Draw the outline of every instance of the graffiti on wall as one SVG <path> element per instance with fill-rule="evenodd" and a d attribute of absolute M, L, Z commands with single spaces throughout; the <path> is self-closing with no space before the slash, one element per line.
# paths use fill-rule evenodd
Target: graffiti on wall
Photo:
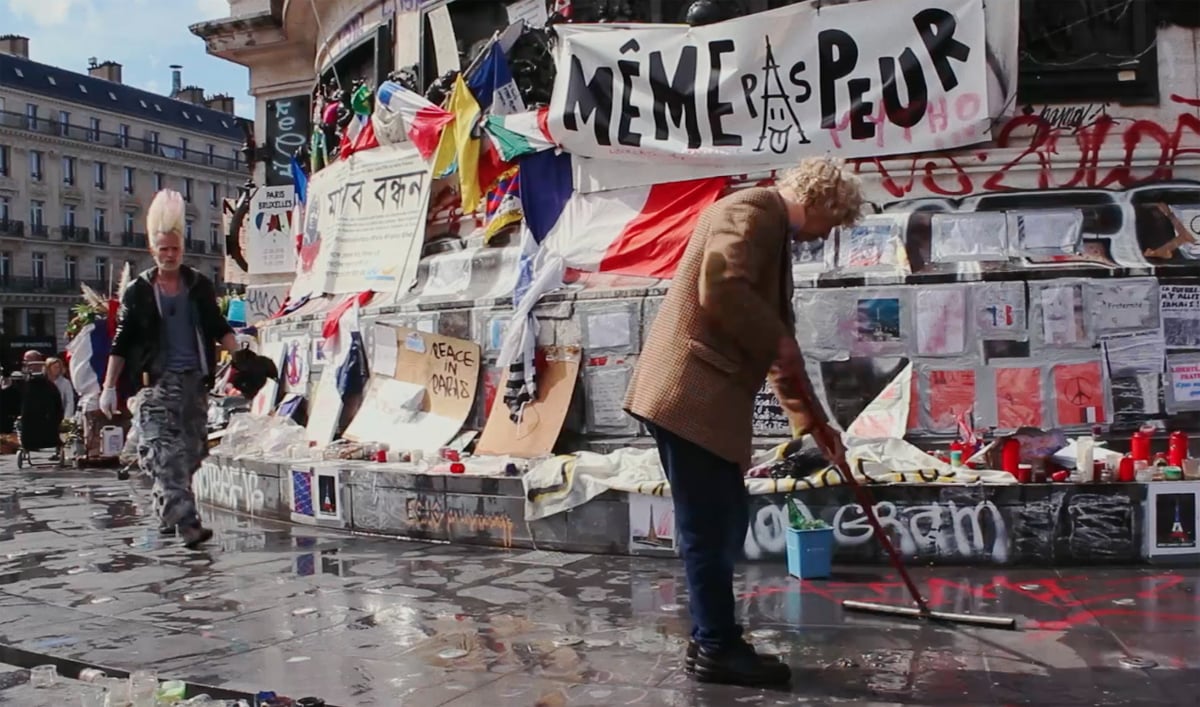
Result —
<path fill-rule="evenodd" d="M 197 500 L 232 510 L 254 514 L 262 512 L 266 506 L 267 499 L 266 484 L 277 483 L 276 479 L 269 477 L 263 480 L 254 472 L 207 460 L 195 475 L 194 488 Z"/>
<path fill-rule="evenodd" d="M 474 510 L 451 507 L 446 500 L 421 496 L 407 498 L 405 506 L 405 517 L 408 524 L 417 526 L 422 529 L 447 534 L 453 536 L 459 533 L 487 536 L 492 539 L 499 539 L 501 547 L 511 547 L 513 538 L 514 522 L 508 514 L 503 512 L 490 512 L 481 508 Z"/>
<path fill-rule="evenodd" d="M 1126 120 L 1114 117 L 1105 110 L 1057 108 L 1011 118 L 998 129 L 993 146 L 983 149 L 934 154 L 921 154 L 895 159 L 873 158 L 856 161 L 859 172 L 877 177 L 882 193 L 897 199 L 922 193 L 950 197 L 961 197 L 982 192 L 1026 189 L 1075 188 L 1115 189 L 1176 178 L 1176 164 L 1188 159 L 1200 162 L 1200 118 L 1194 113 L 1200 99 L 1173 94 L 1167 99 L 1179 111 L 1170 122 L 1147 119 Z"/>

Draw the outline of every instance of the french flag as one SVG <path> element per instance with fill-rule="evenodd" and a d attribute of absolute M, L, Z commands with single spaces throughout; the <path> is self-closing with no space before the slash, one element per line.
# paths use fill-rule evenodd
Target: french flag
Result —
<path fill-rule="evenodd" d="M 717 200 L 728 184 L 728 177 L 721 177 L 650 185 L 584 194 L 575 192 L 571 187 L 570 155 L 544 151 L 525 156 L 521 161 L 522 206 L 527 226 L 546 254 L 561 257 L 566 268 L 594 272 L 605 272 L 656 278 L 672 278 L 702 211 Z"/>
<path fill-rule="evenodd" d="M 81 328 L 67 346 L 71 382 L 81 399 L 87 396 L 98 396 L 101 391 L 101 383 L 105 376 L 111 345 L 106 323 L 102 322 L 99 327 L 96 323 L 90 323 Z"/>

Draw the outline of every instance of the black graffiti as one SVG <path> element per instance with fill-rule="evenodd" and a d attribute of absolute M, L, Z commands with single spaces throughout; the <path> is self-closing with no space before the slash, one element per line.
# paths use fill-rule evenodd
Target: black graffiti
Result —
<path fill-rule="evenodd" d="M 470 386 L 466 381 L 451 374 L 444 375 L 440 374 L 432 374 L 430 378 L 430 388 L 432 393 L 439 396 L 466 400 L 471 398 L 472 392 Z"/>

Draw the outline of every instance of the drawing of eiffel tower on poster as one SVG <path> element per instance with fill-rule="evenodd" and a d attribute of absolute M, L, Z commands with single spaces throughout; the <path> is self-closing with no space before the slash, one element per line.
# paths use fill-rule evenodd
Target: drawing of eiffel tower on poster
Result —
<path fill-rule="evenodd" d="M 791 138 L 791 132 L 794 127 L 798 135 L 797 144 L 807 144 L 811 142 L 805 135 L 801 122 L 795 111 L 792 97 L 785 90 L 769 37 L 766 40 L 766 56 L 763 68 L 761 104 L 762 124 L 758 144 L 753 151 L 760 152 L 764 150 L 764 141 L 774 154 L 783 154 L 787 151 Z"/>
<path fill-rule="evenodd" d="M 1171 542 L 1182 544 L 1189 544 L 1192 540 L 1184 529 L 1181 514 L 1181 507 L 1179 501 L 1176 501 L 1174 505 L 1174 517 L 1169 536 Z"/>

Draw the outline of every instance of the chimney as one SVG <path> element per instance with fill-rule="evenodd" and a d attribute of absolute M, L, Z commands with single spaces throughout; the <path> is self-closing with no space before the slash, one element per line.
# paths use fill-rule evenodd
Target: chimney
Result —
<path fill-rule="evenodd" d="M 187 86 L 180 89 L 173 97 L 178 100 L 194 104 L 200 106 L 206 106 L 204 91 L 202 88 L 194 86 Z"/>
<path fill-rule="evenodd" d="M 0 35 L 0 53 L 11 55 L 26 59 L 29 59 L 29 38 L 20 35 L 10 34 Z"/>
<path fill-rule="evenodd" d="M 94 57 L 89 59 L 88 74 L 92 77 L 101 79 L 116 83 L 122 83 L 122 65 L 113 61 L 108 60 L 98 63 L 96 58 Z"/>
<path fill-rule="evenodd" d="M 208 98 L 204 103 L 209 108 L 213 110 L 232 115 L 235 113 L 235 102 L 233 97 L 225 94 L 217 94 Z"/>
<path fill-rule="evenodd" d="M 182 77 L 181 73 L 183 66 L 175 64 L 170 66 L 172 74 L 172 89 L 170 95 L 171 97 L 175 97 L 180 91 L 182 87 Z"/>

